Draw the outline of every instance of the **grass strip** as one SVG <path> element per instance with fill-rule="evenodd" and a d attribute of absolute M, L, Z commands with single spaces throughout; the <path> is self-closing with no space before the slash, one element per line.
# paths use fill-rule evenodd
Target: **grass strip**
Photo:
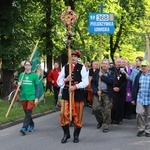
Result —
<path fill-rule="evenodd" d="M 24 117 L 24 112 L 20 103 L 19 102 L 15 102 L 7 118 L 5 118 L 5 116 L 9 107 L 10 103 L 5 99 L 0 99 L 0 125 L 7 123 L 12 122 L 16 120 L 20 119 Z M 43 113 L 51 110 L 54 110 L 54 98 L 53 93 L 50 93 L 49 91 L 45 93 L 45 104 L 44 101 L 42 101 L 38 104 L 39 105 L 35 107 L 33 111 L 33 114 Z"/>

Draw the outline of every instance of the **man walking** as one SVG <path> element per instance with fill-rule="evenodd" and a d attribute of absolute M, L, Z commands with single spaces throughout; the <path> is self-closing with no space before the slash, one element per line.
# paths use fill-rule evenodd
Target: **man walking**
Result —
<path fill-rule="evenodd" d="M 72 104 L 72 114 L 74 126 L 74 138 L 73 142 L 76 143 L 80 142 L 79 141 L 79 135 L 82 127 L 83 121 L 82 123 L 83 109 L 84 93 L 84 89 L 88 84 L 88 73 L 86 70 L 85 66 L 82 65 L 78 63 L 78 58 L 79 58 L 81 54 L 80 52 L 76 50 L 77 51 L 72 51 L 72 55 L 71 60 L 72 60 L 71 69 L 72 72 L 70 77 L 69 74 L 69 64 L 63 67 L 60 73 L 57 81 L 58 85 L 62 87 L 63 88 L 62 93 L 62 98 L 60 116 L 60 120 L 62 128 L 64 132 L 64 136 L 61 141 L 61 143 L 66 143 L 67 141 L 70 137 L 69 125 L 70 121 L 69 119 L 70 111 L 70 103 L 69 99 L 70 99 L 69 95 L 70 91 L 72 94 L 71 98 Z M 71 86 L 69 88 L 69 82 L 71 82 Z"/>
<path fill-rule="evenodd" d="M 100 128 L 103 124 L 103 132 L 105 132 L 105 133 L 109 131 L 109 125 L 111 122 L 111 110 L 112 106 L 113 92 L 113 87 L 115 75 L 113 71 L 109 70 L 109 65 L 110 67 L 109 61 L 108 59 L 104 59 L 102 62 L 101 69 L 97 69 L 94 74 L 91 81 L 91 86 L 94 94 L 93 105 L 92 105 L 94 112 L 94 114 L 98 123 L 97 128 Z"/>
<path fill-rule="evenodd" d="M 122 73 L 122 69 L 123 70 L 125 69 L 121 67 L 121 62 L 122 62 L 121 58 L 117 58 L 115 61 L 115 70 L 114 68 L 115 73 L 115 77 L 114 88 L 113 87 L 114 91 L 113 102 L 113 106 L 111 114 L 112 123 L 118 124 L 121 125 L 123 120 L 124 112 L 125 98 L 126 94 L 125 96 L 126 90 L 126 81 L 127 83 L 126 77 L 124 73 Z"/>
<path fill-rule="evenodd" d="M 150 76 L 149 65 L 148 61 L 144 60 L 141 64 L 141 70 L 137 75 L 134 81 L 132 94 L 133 102 L 131 103 L 135 103 L 135 101 L 137 102 L 136 105 L 137 120 L 137 124 L 139 131 L 137 134 L 138 137 L 140 137 L 144 135 L 144 133 L 146 137 L 150 137 Z"/>

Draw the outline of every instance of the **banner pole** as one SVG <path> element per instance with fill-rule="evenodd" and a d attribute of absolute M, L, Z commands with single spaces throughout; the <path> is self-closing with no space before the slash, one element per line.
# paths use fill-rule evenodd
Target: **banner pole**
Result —
<path fill-rule="evenodd" d="M 9 114 L 14 102 L 15 102 L 15 99 L 18 93 L 19 89 L 21 85 L 19 83 L 17 87 L 17 88 L 12 100 L 10 105 L 5 116 L 5 118 L 7 118 Z M 31 61 L 37 48 L 40 38 L 39 39 L 36 44 L 31 55 L 30 60 Z M 21 82 L 22 82 L 25 72 L 24 72 L 20 81 Z"/>

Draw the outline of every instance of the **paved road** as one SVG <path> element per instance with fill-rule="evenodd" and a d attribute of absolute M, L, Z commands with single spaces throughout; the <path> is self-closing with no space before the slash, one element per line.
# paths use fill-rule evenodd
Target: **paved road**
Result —
<path fill-rule="evenodd" d="M 71 150 L 79 150 L 77 149 L 84 150 L 139 150 L 150 150 L 150 138 L 145 136 L 141 137 L 136 137 L 137 130 L 136 125 L 136 121 L 135 119 L 129 120 L 124 120 L 123 124 L 121 125 L 111 125 L 110 130 L 108 133 L 103 133 L 102 130 L 96 128 L 96 121 L 94 117 L 91 112 L 91 109 L 85 108 L 84 109 L 84 125 L 81 131 L 80 138 L 80 142 L 78 143 L 73 143 L 73 137 L 72 139 L 73 131 L 73 127 L 69 128 L 71 129 L 71 137 L 66 144 L 61 144 L 61 139 L 63 135 L 62 129 L 59 125 L 59 112 L 54 113 L 46 115 L 42 117 L 38 118 L 35 119 L 36 129 L 37 130 L 24 136 L 21 135 L 19 131 L 22 125 L 23 124 L 19 124 L 2 130 L 0 130 L 0 150 Z"/>

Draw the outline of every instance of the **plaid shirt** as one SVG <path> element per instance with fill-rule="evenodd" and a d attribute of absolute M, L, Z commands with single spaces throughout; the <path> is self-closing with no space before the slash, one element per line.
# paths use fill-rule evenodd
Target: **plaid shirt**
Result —
<path fill-rule="evenodd" d="M 148 74 L 144 74 L 142 73 L 139 80 L 139 89 L 137 97 L 137 102 L 141 103 L 143 105 L 150 105 L 150 72 L 149 70 Z"/>

